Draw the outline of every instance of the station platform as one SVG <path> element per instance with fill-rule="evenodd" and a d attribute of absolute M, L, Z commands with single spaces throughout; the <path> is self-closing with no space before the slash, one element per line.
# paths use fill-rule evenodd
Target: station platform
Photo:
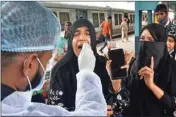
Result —
<path fill-rule="evenodd" d="M 113 43 L 113 45 L 115 45 L 112 49 L 122 48 L 125 50 L 123 51 L 128 51 L 129 52 L 134 51 L 135 53 L 135 36 L 136 35 L 132 34 L 128 36 L 128 40 L 130 41 L 126 42 L 122 42 L 122 38 L 120 37 L 116 38 L 112 38 L 114 39 L 110 42 Z M 99 50 L 100 50 L 100 49 L 104 44 L 104 42 L 103 42 L 97 45 L 97 52 L 101 55 L 106 54 L 108 50 L 106 46 L 104 49 L 102 54 Z"/>

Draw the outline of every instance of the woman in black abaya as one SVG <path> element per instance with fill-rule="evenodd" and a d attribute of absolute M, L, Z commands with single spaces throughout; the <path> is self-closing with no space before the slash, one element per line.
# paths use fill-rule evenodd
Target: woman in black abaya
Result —
<path fill-rule="evenodd" d="M 176 113 L 176 61 L 170 58 L 166 45 L 167 37 L 167 31 L 164 27 L 164 26 L 157 24 L 149 24 L 142 29 L 140 36 L 140 46 L 139 55 L 132 65 L 130 72 L 131 74 L 127 81 L 128 85 L 128 89 L 130 90 L 131 96 L 131 104 L 129 108 L 125 110 L 124 115 L 125 116 L 152 116 L 150 117 L 159 116 L 173 116 L 174 113 Z"/>

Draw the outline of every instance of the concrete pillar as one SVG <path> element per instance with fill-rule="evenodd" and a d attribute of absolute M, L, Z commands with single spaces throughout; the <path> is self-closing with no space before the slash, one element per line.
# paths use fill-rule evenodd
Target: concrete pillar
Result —
<path fill-rule="evenodd" d="M 136 55 L 138 55 L 139 49 L 139 40 L 140 32 L 142 27 L 141 23 L 142 25 L 142 19 L 141 21 L 142 17 L 142 11 L 146 10 L 150 11 L 148 13 L 149 18 L 148 19 L 148 23 L 152 23 L 152 10 L 154 10 L 158 4 L 158 1 L 149 1 L 151 2 L 147 1 L 135 1 L 135 51 Z"/>
<path fill-rule="evenodd" d="M 138 55 L 139 47 L 139 40 L 140 32 L 142 28 L 142 11 L 140 10 L 135 10 L 135 51 L 136 55 Z"/>

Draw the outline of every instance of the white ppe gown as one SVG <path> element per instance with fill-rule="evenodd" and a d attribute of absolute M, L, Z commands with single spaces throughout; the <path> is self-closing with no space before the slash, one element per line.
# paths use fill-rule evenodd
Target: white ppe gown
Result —
<path fill-rule="evenodd" d="M 75 111 L 70 112 L 66 110 L 66 109 L 59 106 L 49 105 L 44 104 L 40 103 L 35 103 L 31 102 L 32 92 L 28 91 L 29 92 L 22 92 L 16 91 L 11 94 L 4 99 L 2 101 L 2 111 L 1 115 L 4 116 L 106 116 L 107 114 L 107 105 L 104 98 L 102 91 L 102 87 L 101 84 L 100 79 L 96 74 L 91 71 L 87 70 L 81 70 L 77 75 L 77 83 L 76 102 L 76 107 Z"/>

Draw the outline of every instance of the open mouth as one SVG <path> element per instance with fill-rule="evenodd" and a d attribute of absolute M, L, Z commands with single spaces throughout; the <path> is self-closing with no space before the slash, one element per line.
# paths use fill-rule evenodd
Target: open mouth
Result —
<path fill-rule="evenodd" d="M 79 45 L 78 48 L 79 49 L 81 50 L 83 46 L 84 45 Z"/>
<path fill-rule="evenodd" d="M 81 42 L 83 43 L 79 43 L 77 46 L 78 51 L 80 52 L 82 50 L 84 43 L 89 43 L 87 42 Z"/>

